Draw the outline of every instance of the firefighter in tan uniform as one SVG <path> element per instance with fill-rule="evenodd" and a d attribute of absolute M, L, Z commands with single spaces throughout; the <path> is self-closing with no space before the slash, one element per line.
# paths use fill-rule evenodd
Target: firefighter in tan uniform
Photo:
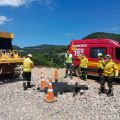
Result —
<path fill-rule="evenodd" d="M 88 59 L 83 53 L 80 57 L 79 55 L 80 63 L 80 65 L 79 65 L 81 72 L 81 78 L 85 80 L 87 80 L 87 71 L 88 63 Z"/>
<path fill-rule="evenodd" d="M 23 82 L 23 84 L 24 90 L 25 90 L 30 87 L 31 79 L 31 73 L 32 69 L 34 66 L 32 59 L 31 61 L 32 55 L 33 54 L 28 54 L 28 57 L 24 59 L 23 64 L 23 78 L 27 81 L 27 85 L 26 87 L 26 82 Z"/>
<path fill-rule="evenodd" d="M 98 69 L 98 75 L 101 77 L 103 74 L 104 69 L 105 61 L 103 58 L 103 54 L 101 53 L 98 54 L 98 59 L 99 59 L 97 67 Z"/>
<path fill-rule="evenodd" d="M 118 73 L 118 68 L 116 64 L 116 63 L 113 62 L 110 55 L 108 55 L 110 54 L 106 55 L 105 59 L 106 58 L 104 69 L 103 74 L 101 81 L 101 86 L 99 94 L 100 92 L 100 94 L 105 92 L 105 82 L 109 83 L 108 84 L 109 89 L 108 94 L 108 96 L 113 96 L 113 87 L 112 82 L 115 76 L 116 77 L 119 75 L 115 73 Z"/>

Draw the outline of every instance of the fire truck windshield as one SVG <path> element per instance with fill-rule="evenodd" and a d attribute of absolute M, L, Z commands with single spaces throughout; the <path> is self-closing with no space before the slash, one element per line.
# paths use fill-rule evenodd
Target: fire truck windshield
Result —
<path fill-rule="evenodd" d="M 120 60 L 120 48 L 116 48 L 116 59 L 119 60 Z"/>

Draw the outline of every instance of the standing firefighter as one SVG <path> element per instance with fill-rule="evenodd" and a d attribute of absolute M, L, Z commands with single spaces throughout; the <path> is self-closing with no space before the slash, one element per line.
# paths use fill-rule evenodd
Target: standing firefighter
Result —
<path fill-rule="evenodd" d="M 108 96 L 113 96 L 113 87 L 112 82 L 114 78 L 115 77 L 119 76 L 115 73 L 118 71 L 118 67 L 117 66 L 112 60 L 110 55 L 108 55 L 110 54 L 106 55 L 105 59 L 106 58 L 104 69 L 103 74 L 101 81 L 101 84 L 100 93 L 104 93 L 105 91 L 105 82 L 107 81 L 109 89 L 108 94 Z"/>
<path fill-rule="evenodd" d="M 73 58 L 72 53 L 71 55 L 69 50 L 67 50 L 67 53 L 65 55 L 65 63 L 66 69 L 66 73 L 64 77 L 65 78 L 67 78 L 68 74 L 68 71 L 70 71 L 70 77 L 72 80 L 72 70 Z"/>
<path fill-rule="evenodd" d="M 31 73 L 32 69 L 34 66 L 32 59 L 31 61 L 32 55 L 33 54 L 28 54 L 28 57 L 24 59 L 23 64 L 23 76 L 26 81 L 27 79 L 27 85 L 26 87 L 26 82 L 23 83 L 24 90 L 27 90 L 25 89 L 30 88 L 31 78 Z"/>
<path fill-rule="evenodd" d="M 99 53 L 98 56 L 99 61 L 98 62 L 98 67 L 97 65 L 98 69 L 98 74 L 101 78 L 102 77 L 104 69 L 105 62 L 103 58 L 103 54 L 101 53 Z"/>
<path fill-rule="evenodd" d="M 82 54 L 79 59 L 80 59 L 80 67 L 79 65 L 81 72 L 81 77 L 82 79 L 87 80 L 87 72 L 88 62 L 88 58 L 83 54 Z"/>

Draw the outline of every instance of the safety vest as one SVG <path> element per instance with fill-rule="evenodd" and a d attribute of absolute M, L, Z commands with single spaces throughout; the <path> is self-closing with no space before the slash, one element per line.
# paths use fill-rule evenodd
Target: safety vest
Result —
<path fill-rule="evenodd" d="M 29 58 L 25 58 L 23 62 L 23 71 L 26 72 L 31 72 L 31 71 L 34 66 L 34 65 L 31 59 Z"/>
<path fill-rule="evenodd" d="M 110 61 L 105 63 L 104 72 L 103 74 L 106 76 L 115 76 L 117 71 L 118 71 L 118 67 L 111 59 Z"/>
<path fill-rule="evenodd" d="M 72 54 L 68 54 L 70 55 L 66 54 L 65 57 L 66 61 L 64 62 L 68 63 L 72 63 L 73 61 Z"/>
<path fill-rule="evenodd" d="M 88 59 L 85 57 L 81 57 L 80 60 L 80 67 L 87 68 L 88 64 Z"/>
<path fill-rule="evenodd" d="M 98 66 L 96 67 L 103 69 L 104 69 L 105 62 L 104 59 L 100 59 L 98 62 Z"/>

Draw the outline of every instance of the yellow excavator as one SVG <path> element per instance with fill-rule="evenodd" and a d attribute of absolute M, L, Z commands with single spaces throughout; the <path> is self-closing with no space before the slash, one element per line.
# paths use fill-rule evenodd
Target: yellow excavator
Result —
<path fill-rule="evenodd" d="M 21 66 L 23 62 L 23 58 L 19 56 L 18 51 L 13 49 L 12 41 L 14 38 L 14 34 L 11 32 L 7 33 L 9 32 L 0 32 L 0 75 L 9 75 L 13 77 L 19 77 L 20 75 L 22 70 L 20 66 Z"/>

